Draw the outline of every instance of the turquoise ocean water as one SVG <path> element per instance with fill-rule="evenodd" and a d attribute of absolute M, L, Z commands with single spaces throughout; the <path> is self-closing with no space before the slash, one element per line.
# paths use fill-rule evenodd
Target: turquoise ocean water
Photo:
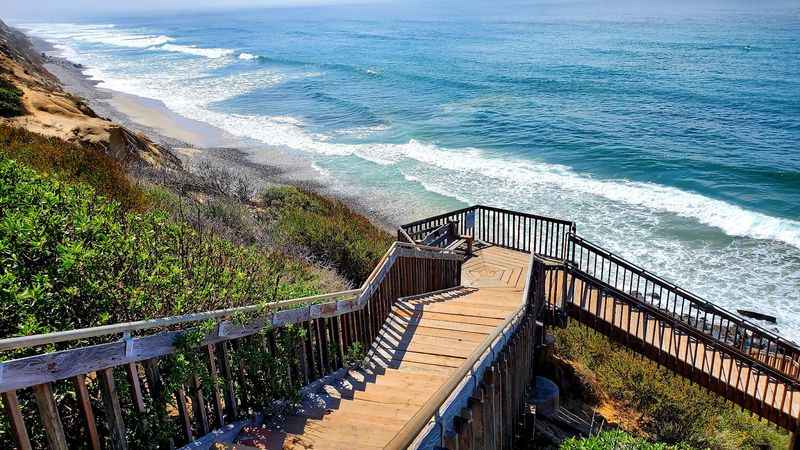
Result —
<path fill-rule="evenodd" d="M 660 10 L 608 8 L 600 4 L 520 4 L 500 1 L 490 7 L 447 2 L 433 8 L 425 4 L 244 10 L 134 16 L 88 17 L 43 22 L 11 21 L 17 26 L 54 43 L 60 54 L 86 66 L 86 72 L 104 87 L 160 100 L 173 111 L 224 129 L 265 160 L 276 147 L 311 160 L 321 179 L 381 204 L 397 220 L 478 203 L 573 219 L 582 235 L 729 309 L 746 307 L 778 315 L 780 333 L 800 340 L 800 7 L 754 8 L 730 6 Z M 390 204 L 375 199 L 394 197 Z"/>

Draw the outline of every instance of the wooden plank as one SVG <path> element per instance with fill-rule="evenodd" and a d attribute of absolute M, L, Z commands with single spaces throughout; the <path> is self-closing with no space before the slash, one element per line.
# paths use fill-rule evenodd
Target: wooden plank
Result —
<path fill-rule="evenodd" d="M 35 385 L 33 388 L 41 420 L 45 429 L 49 446 L 53 450 L 67 450 L 68 448 L 64 431 L 50 383 Z"/>
<path fill-rule="evenodd" d="M 233 375 L 233 371 L 231 369 L 231 365 L 227 342 L 223 342 L 218 345 L 219 353 L 219 363 L 224 382 L 225 407 L 228 421 L 233 421 L 237 419 L 238 415 L 237 399 L 235 393 L 235 387 Z"/>
<path fill-rule="evenodd" d="M 96 421 L 92 407 L 90 398 L 86 383 L 86 375 L 79 375 L 73 378 L 73 382 L 76 390 L 79 409 L 80 409 L 85 422 L 90 445 L 93 450 L 101 450 L 100 440 L 97 428 Z"/>
<path fill-rule="evenodd" d="M 192 400 L 191 402 L 195 420 L 199 428 L 199 434 L 202 436 L 208 434 L 210 431 L 205 402 L 203 395 L 202 383 L 199 377 L 195 375 L 192 378 Z"/>
<path fill-rule="evenodd" d="M 219 381 L 216 362 L 215 347 L 212 343 L 205 347 L 205 353 L 207 360 L 210 377 L 210 381 L 212 385 L 212 408 L 217 427 L 223 427 L 225 423 L 224 416 L 224 409 L 222 403 L 222 396 L 219 387 Z"/>
<path fill-rule="evenodd" d="M 184 389 L 180 388 L 175 392 L 176 403 L 181 429 L 187 442 L 190 442 L 194 440 L 192 429 L 191 418 L 188 408 L 186 394 Z"/>
<path fill-rule="evenodd" d="M 110 439 L 111 447 L 115 450 L 127 450 L 126 432 L 121 408 L 113 374 L 113 369 L 108 368 L 97 372 L 98 380 L 101 391 L 107 425 L 110 431 Z"/>
<path fill-rule="evenodd" d="M 136 363 L 132 362 L 125 365 L 126 372 L 131 389 L 132 400 L 137 412 L 142 413 L 146 413 L 146 408 L 142 392 L 138 369 Z"/>
<path fill-rule="evenodd" d="M 19 450 L 32 450 L 32 448 L 27 430 L 21 411 L 17 395 L 15 391 L 11 391 L 2 393 L 2 397 L 6 414 L 9 419 L 11 430 Z"/>

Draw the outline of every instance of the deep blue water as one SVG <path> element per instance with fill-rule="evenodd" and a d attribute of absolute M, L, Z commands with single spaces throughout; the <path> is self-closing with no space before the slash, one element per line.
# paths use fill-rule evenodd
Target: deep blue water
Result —
<path fill-rule="evenodd" d="M 579 233 L 728 308 L 749 307 L 779 315 L 781 332 L 800 339 L 800 7 L 750 8 L 738 7 L 636 11 L 580 3 L 565 5 L 522 5 L 502 1 L 492 6 L 445 4 L 431 10 L 422 4 L 232 11 L 133 17 L 94 17 L 49 24 L 15 23 L 59 45 L 61 53 L 88 66 L 87 73 L 109 88 L 158 99 L 178 113 L 215 125 L 237 136 L 263 161 L 278 147 L 304 156 L 339 190 L 358 194 L 399 220 L 478 202 L 577 220 Z"/>

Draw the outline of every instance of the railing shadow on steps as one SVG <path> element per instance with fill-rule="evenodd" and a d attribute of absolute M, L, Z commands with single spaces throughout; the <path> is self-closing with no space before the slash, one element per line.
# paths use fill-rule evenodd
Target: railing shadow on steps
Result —
<path fill-rule="evenodd" d="M 97 450 L 107 445 L 114 449 L 128 449 L 122 409 L 129 406 L 140 413 L 148 412 L 147 396 L 170 395 L 178 416 L 160 416 L 158 421 L 178 421 L 181 434 L 171 437 L 172 445 L 180 445 L 206 435 L 215 428 L 239 426 L 247 422 L 248 412 L 267 405 L 255 405 L 247 399 L 242 388 L 260 368 L 246 367 L 232 360 L 230 352 L 246 339 L 264 339 L 263 346 L 272 350 L 287 325 L 304 328 L 306 332 L 296 348 L 285 375 L 296 386 L 304 385 L 344 367 L 346 350 L 357 341 L 364 348 L 369 348 L 398 298 L 459 286 L 463 257 L 453 252 L 398 242 L 392 245 L 360 289 L 259 305 L 33 336 L 0 339 L 0 350 L 31 348 L 69 341 L 103 340 L 107 342 L 36 355 L 0 363 L 0 393 L 5 407 L 4 413 L 17 447 L 24 450 L 31 448 L 31 436 L 44 434 L 48 447 L 59 450 L 68 448 L 68 441 L 59 411 L 65 399 L 54 396 L 55 383 L 72 383 L 77 394 L 77 411 L 82 435 L 90 448 Z M 206 397 L 197 377 L 174 391 L 165 394 L 158 360 L 173 353 L 175 340 L 200 322 L 215 320 L 215 329 L 203 338 L 198 350 L 205 360 L 212 378 L 211 397 Z M 99 383 L 102 413 L 96 415 L 86 382 Z M 114 372 L 126 374 L 130 389 L 121 393 L 115 382 Z M 37 411 L 20 406 L 20 395 L 32 392 Z M 241 314 L 252 314 L 245 322 L 235 318 Z M 44 428 L 29 431 L 29 426 L 35 423 Z M 108 342 L 120 334 L 123 340 Z"/>

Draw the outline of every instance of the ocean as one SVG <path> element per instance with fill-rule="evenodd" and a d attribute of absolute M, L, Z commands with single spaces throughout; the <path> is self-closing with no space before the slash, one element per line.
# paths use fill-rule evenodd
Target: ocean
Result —
<path fill-rule="evenodd" d="M 59 54 L 85 66 L 85 72 L 103 87 L 162 101 L 171 111 L 228 131 L 257 159 L 267 161 L 276 150 L 306 158 L 323 181 L 341 191 L 357 196 L 399 222 L 477 203 L 575 220 L 579 234 L 709 300 L 730 309 L 747 308 L 778 316 L 778 331 L 800 341 L 800 8 L 737 7 L 735 2 L 704 10 L 688 7 L 661 10 L 591 7 L 584 3 L 526 4 L 500 1 L 490 6 L 448 3 L 429 8 L 426 4 L 252 9 L 131 16 L 83 17 L 67 21 L 10 21 L 13 25 L 53 43 Z"/>

